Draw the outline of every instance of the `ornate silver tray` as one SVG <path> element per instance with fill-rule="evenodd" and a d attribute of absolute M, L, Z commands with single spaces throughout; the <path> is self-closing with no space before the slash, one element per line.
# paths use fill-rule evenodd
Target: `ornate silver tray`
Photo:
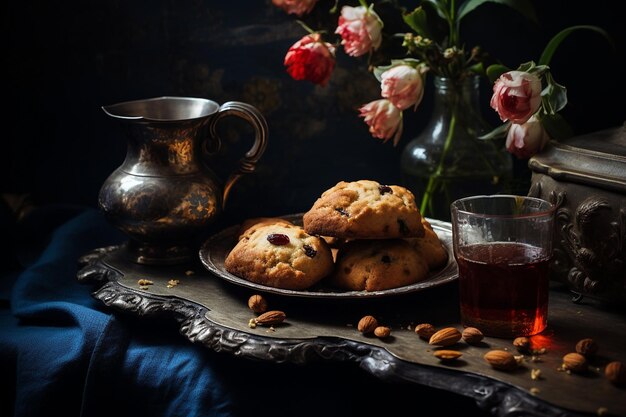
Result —
<path fill-rule="evenodd" d="M 446 264 L 436 271 L 432 272 L 428 278 L 415 284 L 387 290 L 377 291 L 342 291 L 324 285 L 323 281 L 316 286 L 308 290 L 290 290 L 271 287 L 251 282 L 230 273 L 225 269 L 224 262 L 228 254 L 237 242 L 238 226 L 232 226 L 219 232 L 207 239 L 200 249 L 199 256 L 202 263 L 210 272 L 228 282 L 258 291 L 294 297 L 316 298 L 347 299 L 377 298 L 405 294 L 424 290 L 445 284 L 458 279 L 458 268 L 452 252 L 452 232 L 450 223 L 427 218 L 448 252 L 448 260 Z M 302 225 L 302 214 L 293 214 L 280 217 L 297 224 Z"/>

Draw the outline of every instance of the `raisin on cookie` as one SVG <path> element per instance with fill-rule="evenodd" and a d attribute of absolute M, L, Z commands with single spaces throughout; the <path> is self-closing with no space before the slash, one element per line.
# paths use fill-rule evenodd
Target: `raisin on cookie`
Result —
<path fill-rule="evenodd" d="M 424 235 L 424 228 L 421 222 L 421 215 L 415 201 L 414 195 L 406 188 L 394 185 L 383 185 L 371 180 L 361 180 L 352 182 L 340 182 L 323 193 L 316 201 L 309 211 L 304 214 L 303 219 L 304 228 L 307 233 L 315 235 L 329 236 L 346 239 L 382 239 L 420 237 Z"/>
<path fill-rule="evenodd" d="M 322 238 L 309 235 L 299 226 L 291 224 L 272 223 L 255 226 L 253 232 L 249 229 L 245 232 L 226 258 L 225 267 L 228 272 L 252 282 L 276 288 L 296 290 L 301 290 L 309 288 L 331 273 L 334 267 L 333 258 L 329 246 Z"/>

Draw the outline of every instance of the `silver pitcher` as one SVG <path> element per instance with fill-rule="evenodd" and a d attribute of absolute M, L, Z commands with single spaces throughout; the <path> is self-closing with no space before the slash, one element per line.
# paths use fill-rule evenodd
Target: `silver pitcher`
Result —
<path fill-rule="evenodd" d="M 120 122 L 124 130 L 128 145 L 125 161 L 105 181 L 99 193 L 99 206 L 109 221 L 131 238 L 126 246 L 131 258 L 137 263 L 161 265 L 186 262 L 197 255 L 198 240 L 219 215 L 233 185 L 241 175 L 253 171 L 267 144 L 268 130 L 266 121 L 259 111 L 249 104 L 233 101 L 220 105 L 208 99 L 184 97 L 158 97 L 143 100 L 129 101 L 102 107 L 105 113 Z M 216 132 L 217 121 L 226 116 L 235 116 L 243 119 L 252 125 L 255 131 L 254 144 L 241 160 L 238 168 L 230 176 L 223 185 L 206 163 L 205 153 L 216 154 L 220 148 L 220 140 Z"/>

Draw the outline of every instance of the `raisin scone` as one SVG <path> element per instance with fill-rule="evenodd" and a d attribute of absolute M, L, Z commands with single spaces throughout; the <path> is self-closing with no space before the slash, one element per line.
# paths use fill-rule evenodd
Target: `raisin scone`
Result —
<path fill-rule="evenodd" d="M 424 228 L 421 222 L 421 216 L 416 204 L 414 195 L 406 188 L 395 185 L 382 185 L 375 181 L 367 180 L 361 180 L 352 182 L 340 182 L 323 193 L 316 201 L 309 211 L 304 214 L 303 221 L 305 231 L 310 234 L 335 237 L 346 239 L 381 239 L 419 237 L 424 235 Z"/>
<path fill-rule="evenodd" d="M 332 254 L 328 244 L 320 237 L 309 235 L 299 226 L 291 224 L 272 223 L 257 226 L 253 231 L 247 230 L 225 259 L 225 267 L 228 272 L 252 282 L 276 288 L 299 290 L 307 289 L 331 273 L 334 266 Z"/>
<path fill-rule="evenodd" d="M 427 278 L 429 271 L 426 261 L 420 257 L 406 240 L 400 239 L 387 239 L 383 240 L 354 240 L 347 243 L 338 251 L 334 274 L 329 279 L 330 284 L 340 288 L 358 291 L 378 291 L 401 287 L 419 282 Z"/>
<path fill-rule="evenodd" d="M 412 238 L 407 240 L 421 257 L 426 261 L 431 271 L 432 270 L 437 269 L 445 265 L 448 259 L 448 253 L 435 231 L 433 229 L 431 224 L 424 218 L 422 218 L 422 223 L 424 226 L 425 233 L 423 237 L 419 238 Z"/>

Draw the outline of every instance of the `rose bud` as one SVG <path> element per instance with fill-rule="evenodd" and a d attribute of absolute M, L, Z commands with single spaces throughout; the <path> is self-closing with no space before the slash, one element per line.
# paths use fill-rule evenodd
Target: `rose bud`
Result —
<path fill-rule="evenodd" d="M 300 17 L 310 12 L 316 4 L 317 0 L 272 0 L 272 3 L 276 6 L 280 8 L 289 14 L 294 14 Z"/>
<path fill-rule="evenodd" d="M 335 33 L 341 36 L 344 47 L 346 54 L 355 57 L 361 56 L 380 47 L 382 40 L 382 31 L 383 23 L 379 16 L 375 13 L 372 7 L 368 8 L 361 6 L 356 7 L 344 6 L 342 8 Z"/>
<path fill-rule="evenodd" d="M 420 103 L 423 97 L 424 91 L 424 87 L 422 77 L 418 69 L 408 65 L 399 65 L 391 68 L 381 74 L 381 93 L 382 97 L 386 98 L 395 106 L 402 110 L 404 110 L 412 106 L 417 107 Z"/>
<path fill-rule="evenodd" d="M 531 116 L 536 113 L 541 103 L 541 80 L 534 74 L 521 71 L 510 71 L 501 75 L 494 84 L 493 90 L 494 92 L 490 102 L 491 107 L 497 111 L 502 121 L 510 120 L 513 123 L 521 125 L 528 121 Z"/>
<path fill-rule="evenodd" d="M 525 124 L 512 124 L 509 129 L 506 140 L 506 147 L 509 152 L 515 155 L 520 159 L 529 158 L 543 149 L 545 145 L 550 139 L 547 133 L 536 116 L 532 116 Z"/>
<path fill-rule="evenodd" d="M 294 80 L 307 80 L 319 85 L 324 86 L 328 83 L 335 65 L 335 48 L 330 44 L 322 41 L 320 34 L 315 33 L 307 35 L 291 46 L 284 59 L 284 64 L 287 68 L 287 71 Z"/>
<path fill-rule="evenodd" d="M 393 141 L 394 147 L 398 142 L 402 132 L 402 112 L 387 99 L 381 99 L 365 104 L 359 109 L 360 113 L 360 117 L 364 117 L 364 121 L 369 127 L 369 132 L 375 137 L 381 139 L 385 142 L 393 137 Z"/>

